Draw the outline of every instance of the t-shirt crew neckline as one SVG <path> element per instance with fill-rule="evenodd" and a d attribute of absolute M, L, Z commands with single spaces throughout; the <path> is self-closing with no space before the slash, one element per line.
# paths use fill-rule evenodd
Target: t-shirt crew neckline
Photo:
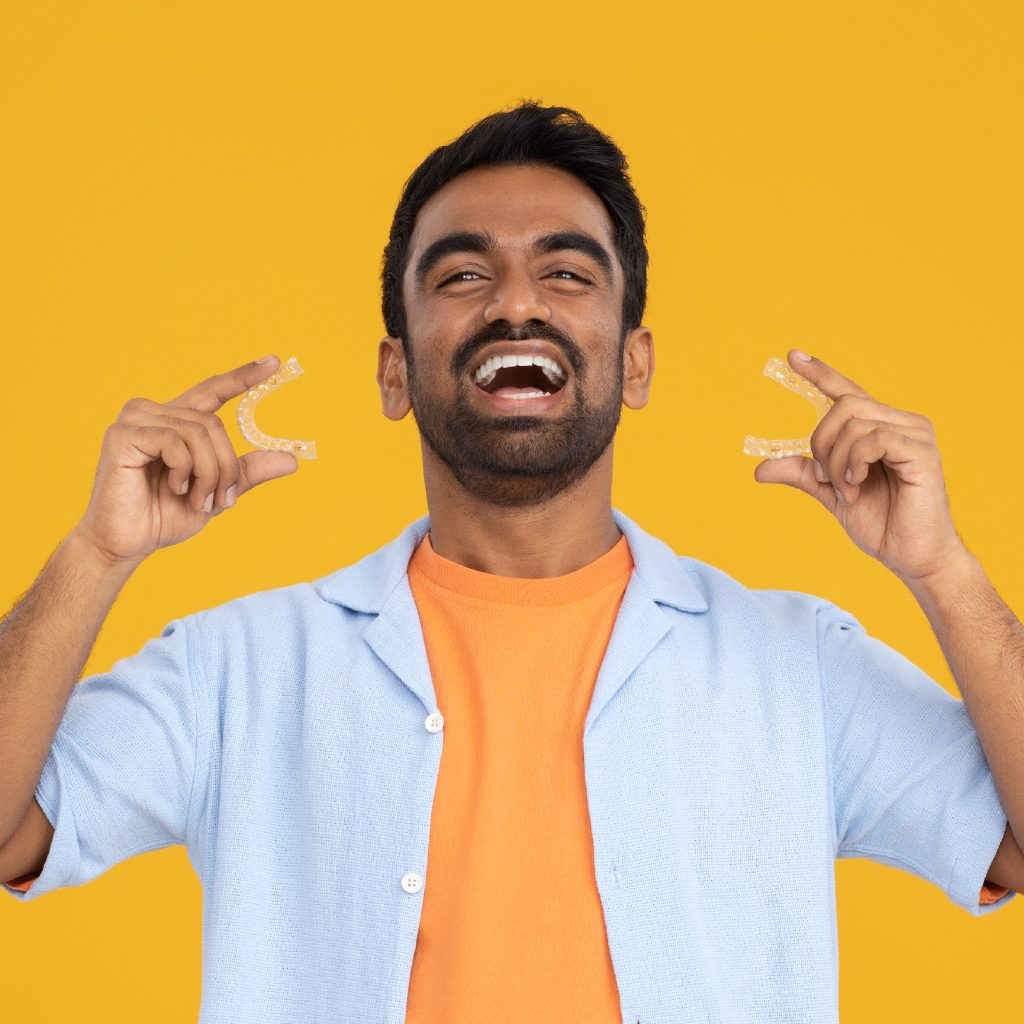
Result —
<path fill-rule="evenodd" d="M 437 554 L 432 545 L 428 532 L 417 547 L 409 563 L 410 571 L 419 573 L 436 586 L 467 599 L 503 605 L 548 606 L 567 604 L 589 597 L 631 573 L 634 563 L 626 538 L 623 534 L 614 546 L 603 555 L 583 567 L 561 576 L 546 578 L 523 578 L 502 576 L 475 570 Z"/>

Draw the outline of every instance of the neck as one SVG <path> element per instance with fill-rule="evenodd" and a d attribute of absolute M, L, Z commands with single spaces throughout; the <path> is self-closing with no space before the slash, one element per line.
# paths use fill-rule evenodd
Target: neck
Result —
<path fill-rule="evenodd" d="M 430 523 L 430 543 L 437 554 L 472 569 L 501 576 L 521 578 L 548 578 L 570 573 L 600 558 L 619 541 L 621 534 L 611 512 L 611 482 L 612 448 L 611 444 L 586 475 L 575 484 L 543 504 L 522 508 L 489 505 L 463 489 L 448 470 L 424 445 L 424 475 Z"/>

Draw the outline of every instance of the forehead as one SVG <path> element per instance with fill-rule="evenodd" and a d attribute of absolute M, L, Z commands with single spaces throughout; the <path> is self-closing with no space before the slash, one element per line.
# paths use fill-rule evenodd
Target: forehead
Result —
<path fill-rule="evenodd" d="M 592 234 L 613 251 L 613 223 L 598 195 L 576 176 L 559 168 L 541 164 L 474 168 L 453 179 L 431 196 L 418 213 L 411 241 L 408 267 L 412 267 L 418 255 L 435 239 L 454 230 L 485 230 L 495 235 L 503 248 L 514 249 L 527 246 L 537 234 L 572 228 Z"/>

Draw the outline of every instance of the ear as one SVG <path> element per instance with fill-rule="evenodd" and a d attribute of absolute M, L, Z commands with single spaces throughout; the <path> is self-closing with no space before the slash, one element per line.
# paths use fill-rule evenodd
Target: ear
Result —
<path fill-rule="evenodd" d="M 411 406 L 408 395 L 408 387 L 405 357 L 402 339 L 387 336 L 379 343 L 378 358 L 377 381 L 381 392 L 382 410 L 385 416 L 393 420 L 400 420 L 410 412 Z"/>
<path fill-rule="evenodd" d="M 623 404 L 632 409 L 642 409 L 648 402 L 654 367 L 653 335 L 649 328 L 641 325 L 630 332 L 625 342 L 623 354 L 624 365 L 623 382 Z"/>

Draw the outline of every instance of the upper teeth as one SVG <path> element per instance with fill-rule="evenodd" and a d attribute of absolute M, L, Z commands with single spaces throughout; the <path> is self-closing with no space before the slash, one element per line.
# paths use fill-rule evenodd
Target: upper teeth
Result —
<path fill-rule="evenodd" d="M 480 385 L 488 384 L 494 377 L 498 369 L 506 367 L 535 365 L 541 367 L 546 377 L 553 383 L 562 383 L 565 379 L 565 374 L 556 362 L 550 358 L 542 355 L 528 354 L 518 355 L 493 356 L 480 366 L 475 373 L 475 382 Z"/>

